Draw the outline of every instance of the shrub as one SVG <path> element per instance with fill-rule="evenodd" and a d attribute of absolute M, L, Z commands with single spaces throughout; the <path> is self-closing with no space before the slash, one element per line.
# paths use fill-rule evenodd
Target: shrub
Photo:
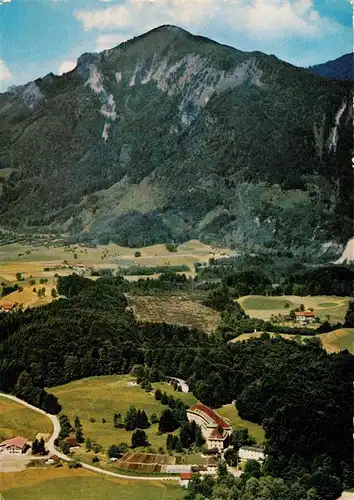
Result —
<path fill-rule="evenodd" d="M 177 245 L 176 245 L 172 243 L 166 243 L 166 249 L 170 252 L 177 252 L 178 250 Z"/>
<path fill-rule="evenodd" d="M 100 462 L 100 461 L 99 457 L 95 455 L 94 457 L 93 455 L 92 462 L 92 463 L 96 463 Z"/>
<path fill-rule="evenodd" d="M 134 254 L 134 257 L 139 258 L 137 257 L 141 257 L 141 252 L 140 251 L 136 251 Z"/>

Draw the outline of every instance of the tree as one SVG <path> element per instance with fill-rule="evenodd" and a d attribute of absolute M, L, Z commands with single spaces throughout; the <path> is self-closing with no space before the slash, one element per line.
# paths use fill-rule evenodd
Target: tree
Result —
<path fill-rule="evenodd" d="M 16 275 L 16 280 L 19 281 L 23 281 L 22 274 L 23 273 L 17 272 Z"/>
<path fill-rule="evenodd" d="M 37 455 L 39 452 L 39 444 L 37 439 L 35 438 L 32 443 L 32 453 L 33 455 Z"/>
<path fill-rule="evenodd" d="M 134 254 L 135 259 L 136 258 L 141 257 L 141 252 L 140 251 L 136 251 Z"/>
<path fill-rule="evenodd" d="M 245 428 L 241 427 L 236 429 L 232 432 L 231 439 L 231 445 L 237 450 L 244 445 L 250 445 L 256 442 L 252 435 L 251 437 L 247 428 Z"/>
<path fill-rule="evenodd" d="M 260 464 L 258 461 L 254 460 L 251 459 L 246 462 L 246 467 L 245 465 L 244 473 L 249 475 L 251 477 L 259 478 L 261 474 L 261 469 Z"/>
<path fill-rule="evenodd" d="M 174 409 L 176 406 L 175 397 L 174 399 L 173 395 L 169 395 L 171 396 L 168 396 L 168 406 L 172 409 Z"/>
<path fill-rule="evenodd" d="M 41 438 L 38 444 L 38 453 L 43 456 L 46 454 L 45 445 L 44 439 L 42 438 Z"/>
<path fill-rule="evenodd" d="M 58 295 L 57 290 L 54 288 L 52 288 L 51 293 L 52 298 L 56 298 Z"/>
<path fill-rule="evenodd" d="M 163 411 L 159 421 L 159 425 L 158 429 L 160 433 L 170 432 L 174 431 L 177 427 L 176 422 L 174 418 L 173 412 L 168 408 L 164 410 Z"/>
<path fill-rule="evenodd" d="M 159 423 L 157 422 L 159 421 L 156 414 L 154 412 L 151 416 L 151 420 L 150 418 L 151 424 Z"/>
<path fill-rule="evenodd" d="M 348 307 L 345 318 L 345 322 L 344 326 L 348 328 L 354 328 L 354 301 L 350 301 L 348 305 Z"/>
<path fill-rule="evenodd" d="M 131 405 L 126 414 L 124 425 L 126 430 L 133 430 L 136 428 L 137 416 L 137 411 L 134 405 Z"/>
<path fill-rule="evenodd" d="M 116 428 L 123 428 L 124 426 L 124 424 L 122 422 L 122 417 L 120 413 L 115 413 L 113 420 L 115 429 Z"/>
<path fill-rule="evenodd" d="M 165 391 L 163 394 L 162 392 L 161 399 L 161 403 L 164 405 L 168 405 L 169 400 L 167 395 Z"/>
<path fill-rule="evenodd" d="M 92 463 L 96 463 L 100 462 L 100 460 L 98 456 L 94 455 L 92 458 Z"/>
<path fill-rule="evenodd" d="M 90 438 L 87 438 L 85 442 L 86 449 L 89 451 L 93 450 L 92 449 L 92 442 Z"/>
<path fill-rule="evenodd" d="M 218 465 L 218 476 L 219 480 L 225 478 L 227 475 L 228 474 L 227 469 L 227 465 L 225 461 L 226 460 L 221 460 Z"/>
<path fill-rule="evenodd" d="M 160 401 L 158 400 L 162 400 L 161 399 L 162 394 L 160 389 L 156 389 L 155 394 L 155 400 Z"/>
<path fill-rule="evenodd" d="M 136 423 L 136 427 L 140 429 L 145 429 L 151 426 L 150 425 L 150 424 L 146 414 L 144 410 L 141 411 L 139 410 L 138 409 Z"/>
<path fill-rule="evenodd" d="M 135 431 L 132 436 L 132 448 L 135 448 L 141 446 L 147 446 L 148 444 L 147 437 L 146 433 L 142 430 L 139 429 Z"/>
<path fill-rule="evenodd" d="M 197 447 L 200 447 L 204 445 L 205 443 L 205 439 L 202 433 L 201 427 L 199 426 L 197 426 L 196 433 L 195 443 Z"/>
<path fill-rule="evenodd" d="M 128 448 L 128 444 L 124 442 L 122 442 L 118 445 L 111 445 L 108 449 L 108 457 L 111 458 L 119 458 L 122 456 L 127 452 Z"/>
<path fill-rule="evenodd" d="M 83 434 L 82 425 L 80 420 L 78 416 L 76 416 L 74 422 L 74 426 L 76 437 L 76 439 L 78 443 L 82 443 L 84 442 L 84 438 Z"/>
<path fill-rule="evenodd" d="M 70 432 L 72 431 L 72 427 L 69 420 L 67 416 L 63 414 L 59 416 L 59 420 L 61 428 L 59 436 L 60 439 L 62 439 L 69 436 Z"/>

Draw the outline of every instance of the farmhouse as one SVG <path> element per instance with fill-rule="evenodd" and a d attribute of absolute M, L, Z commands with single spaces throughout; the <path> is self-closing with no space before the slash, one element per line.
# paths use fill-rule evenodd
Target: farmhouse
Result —
<path fill-rule="evenodd" d="M 315 322 L 315 313 L 312 311 L 297 311 L 299 312 L 295 312 L 296 321 L 298 322 L 305 323 L 311 323 Z"/>
<path fill-rule="evenodd" d="M 21 454 L 25 452 L 27 448 L 28 440 L 23 437 L 19 436 L 7 440 L 0 443 L 0 453 L 19 454 Z"/>
<path fill-rule="evenodd" d="M 258 446 L 241 446 L 243 447 L 239 448 L 238 455 L 240 459 L 247 460 L 255 460 L 260 461 L 264 459 L 265 457 L 263 448 Z"/>
<path fill-rule="evenodd" d="M 16 305 L 10 302 L 5 302 L 0 306 L 0 310 L 3 312 L 9 312 L 13 310 L 15 306 Z"/>
<path fill-rule="evenodd" d="M 203 435 L 206 440 L 208 449 L 217 448 L 215 449 L 221 450 L 228 446 L 229 440 L 232 430 L 230 423 L 219 415 L 213 410 L 201 403 L 198 403 L 187 410 L 187 417 L 189 422 L 195 421 L 201 428 Z"/>

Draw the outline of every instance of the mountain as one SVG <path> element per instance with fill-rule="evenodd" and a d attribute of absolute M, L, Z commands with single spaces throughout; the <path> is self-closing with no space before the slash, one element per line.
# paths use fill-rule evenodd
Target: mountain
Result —
<path fill-rule="evenodd" d="M 311 72 L 325 77 L 344 80 L 354 80 L 353 55 L 353 53 L 348 53 L 334 60 L 328 61 L 322 64 L 311 66 L 308 68 Z"/>
<path fill-rule="evenodd" d="M 163 26 L 102 53 L 81 55 L 74 70 L 62 76 L 49 75 L 0 95 L 0 176 L 2 180 L 0 202 L 1 227 L 19 232 L 64 232 L 72 241 L 105 243 L 110 240 L 123 245 L 137 246 L 168 241 L 178 242 L 196 237 L 206 241 L 246 250 L 266 249 L 272 253 L 290 252 L 295 256 L 314 256 L 323 253 L 338 254 L 352 232 L 352 173 L 351 169 L 352 125 L 351 83 L 324 79 L 261 52 L 243 52 L 191 34 L 177 27 Z"/>

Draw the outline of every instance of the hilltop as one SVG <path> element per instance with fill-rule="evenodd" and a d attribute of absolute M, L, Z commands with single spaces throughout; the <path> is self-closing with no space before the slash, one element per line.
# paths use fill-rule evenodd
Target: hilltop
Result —
<path fill-rule="evenodd" d="M 2 228 L 25 233 L 65 233 L 70 241 L 105 244 L 110 241 L 125 246 L 140 246 L 169 241 L 181 242 L 193 238 L 246 251 L 264 249 L 276 254 L 291 252 L 294 256 L 310 258 L 327 252 L 329 258 L 336 257 L 352 234 L 352 174 L 350 164 L 352 128 L 351 83 L 321 78 L 261 52 L 243 52 L 191 34 L 175 26 L 162 26 L 102 53 L 81 55 L 74 70 L 62 76 L 48 75 L 0 95 L 0 211 Z"/>

